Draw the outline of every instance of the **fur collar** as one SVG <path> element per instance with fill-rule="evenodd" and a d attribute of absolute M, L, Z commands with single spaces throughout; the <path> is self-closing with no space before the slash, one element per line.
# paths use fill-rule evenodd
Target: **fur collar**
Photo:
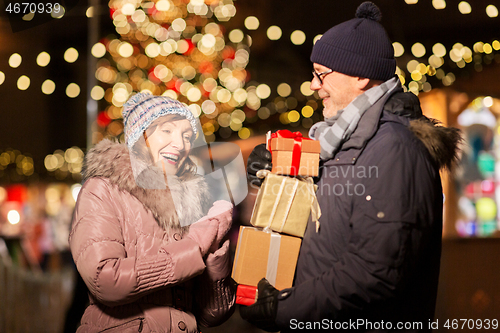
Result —
<path fill-rule="evenodd" d="M 384 110 L 399 116 L 406 117 L 409 121 L 409 128 L 413 133 L 426 147 L 434 161 L 438 164 L 440 168 L 450 170 L 458 161 L 460 148 L 463 141 L 460 130 L 456 128 L 442 126 L 438 120 L 428 118 L 423 115 L 418 97 L 412 93 L 399 91 L 393 94 L 384 106 Z"/>
<path fill-rule="evenodd" d="M 86 156 L 82 170 L 83 182 L 92 177 L 102 177 L 107 179 L 121 190 L 128 192 L 139 200 L 147 210 L 151 211 L 157 222 L 164 230 L 171 229 L 183 232 L 188 228 L 183 226 L 196 221 L 206 215 L 211 203 L 210 193 L 207 185 L 202 176 L 197 176 L 185 181 L 181 181 L 176 177 L 169 177 L 169 186 L 165 186 L 163 174 L 159 168 L 152 166 L 132 166 L 129 150 L 126 145 L 104 139 L 89 150 Z M 134 170 L 138 176 L 134 178 Z"/>
<path fill-rule="evenodd" d="M 437 120 L 428 118 L 424 116 L 410 121 L 409 128 L 419 140 L 423 142 L 423 143 L 436 163 L 442 168 L 450 170 L 458 162 L 460 147 L 463 142 L 460 129 L 442 126 Z"/>

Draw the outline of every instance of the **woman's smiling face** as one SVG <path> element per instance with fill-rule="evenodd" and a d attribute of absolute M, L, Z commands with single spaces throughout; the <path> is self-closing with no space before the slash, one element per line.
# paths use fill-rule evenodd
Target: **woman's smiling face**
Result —
<path fill-rule="evenodd" d="M 146 138 L 146 142 L 149 148 L 155 165 L 161 166 L 166 174 L 171 175 L 175 175 L 190 153 L 194 133 L 189 120 L 183 119 L 169 120 L 169 116 L 160 118 L 160 123 L 154 128 L 152 133 L 145 134 Z M 168 118 L 162 122 L 163 118 Z"/>

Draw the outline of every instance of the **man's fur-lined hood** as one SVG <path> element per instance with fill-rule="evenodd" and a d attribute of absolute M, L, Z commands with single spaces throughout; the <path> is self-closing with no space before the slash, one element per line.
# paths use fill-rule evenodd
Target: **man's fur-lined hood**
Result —
<path fill-rule="evenodd" d="M 439 121 L 425 117 L 422 112 L 419 99 L 416 95 L 410 92 L 406 92 L 398 91 L 392 95 L 384 106 L 384 110 L 409 119 L 409 128 L 414 134 L 425 146 L 434 160 L 440 167 L 450 170 L 452 166 L 458 162 L 460 147 L 463 141 L 460 130 L 456 128 L 442 126 Z"/>
<path fill-rule="evenodd" d="M 440 125 L 439 121 L 422 116 L 424 117 L 416 119 L 410 121 L 409 128 L 415 135 L 425 146 L 436 163 L 441 167 L 449 170 L 459 161 L 459 156 L 460 146 L 463 140 L 460 129 L 451 127 L 447 127 Z"/>
<path fill-rule="evenodd" d="M 169 176 L 169 186 L 165 186 L 163 171 L 155 166 L 143 167 L 139 175 L 135 178 L 129 150 L 125 145 L 105 139 L 98 143 L 86 154 L 82 172 L 84 183 L 88 178 L 99 177 L 106 178 L 112 183 L 137 198 L 153 215 L 161 227 L 166 230 L 170 228 L 180 230 L 185 229 L 179 221 L 184 225 L 194 222 L 206 215 L 211 203 L 210 193 L 207 184 L 201 176 L 196 176 L 191 179 L 183 181 L 173 176 Z M 137 186 L 138 181 L 141 186 Z"/>

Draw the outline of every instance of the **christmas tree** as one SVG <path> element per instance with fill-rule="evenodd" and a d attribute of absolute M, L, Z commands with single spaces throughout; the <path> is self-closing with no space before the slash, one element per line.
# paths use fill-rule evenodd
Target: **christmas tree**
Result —
<path fill-rule="evenodd" d="M 243 126 L 246 116 L 243 108 L 257 110 L 260 106 L 260 99 L 257 95 L 255 87 L 244 88 L 248 75 L 246 69 L 249 59 L 250 38 L 244 36 L 243 32 L 237 29 L 230 32 L 226 38 L 226 30 L 223 23 L 231 19 L 237 12 L 232 0 L 185 0 L 133 1 L 111 0 L 109 4 L 110 14 L 119 37 L 103 39 L 93 47 L 92 52 L 96 57 L 102 57 L 97 64 L 96 77 L 102 84 L 92 93 L 103 95 L 108 104 L 107 108 L 98 115 L 97 121 L 99 137 L 117 137 L 123 142 L 123 126 L 121 118 L 121 107 L 135 92 L 148 91 L 156 95 L 165 95 L 179 100 L 187 104 L 194 114 L 199 117 L 207 142 L 215 141 L 215 132 L 222 138 L 228 138 L 236 131 L 241 138 L 248 138 L 252 132 Z"/>

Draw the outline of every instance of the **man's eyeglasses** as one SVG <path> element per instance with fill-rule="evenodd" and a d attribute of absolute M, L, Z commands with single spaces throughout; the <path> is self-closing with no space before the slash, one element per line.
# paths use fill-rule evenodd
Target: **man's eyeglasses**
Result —
<path fill-rule="evenodd" d="M 320 73 L 317 73 L 314 69 L 312 72 L 313 76 L 318 79 L 321 85 L 323 85 L 323 83 L 322 76 L 326 76 L 326 75 L 331 73 L 334 71 L 331 69 L 328 70 Z"/>

